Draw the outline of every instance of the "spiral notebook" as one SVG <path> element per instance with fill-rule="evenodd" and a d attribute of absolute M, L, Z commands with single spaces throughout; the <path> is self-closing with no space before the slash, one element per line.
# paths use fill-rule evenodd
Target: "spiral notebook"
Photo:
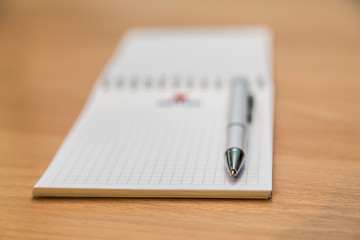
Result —
<path fill-rule="evenodd" d="M 260 27 L 242 27 L 244 28 L 192 29 L 142 29 L 131 31 L 125 37 L 96 83 L 85 107 L 46 171 L 33 188 L 33 195 L 37 197 L 45 196 L 80 197 L 179 197 L 222 198 L 270 198 L 272 189 L 273 108 L 272 57 L 272 44 L 270 31 Z M 245 165 L 237 178 L 230 177 L 226 169 L 224 158 L 226 144 L 226 123 L 228 115 L 230 84 L 231 78 L 240 76 L 247 79 L 254 97 L 253 119 L 250 126 Z"/>

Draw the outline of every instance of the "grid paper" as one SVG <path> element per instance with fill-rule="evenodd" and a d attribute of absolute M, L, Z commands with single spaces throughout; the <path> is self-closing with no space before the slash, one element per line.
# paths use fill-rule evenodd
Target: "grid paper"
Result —
<path fill-rule="evenodd" d="M 64 160 L 52 180 L 53 183 L 66 185 L 79 184 L 153 185 L 228 185 L 235 181 L 229 177 L 224 162 L 224 158 L 226 134 L 226 103 L 225 99 L 228 91 L 222 89 L 208 95 L 203 90 L 201 101 L 205 102 L 210 98 L 217 98 L 223 104 L 214 109 L 198 108 L 190 109 L 179 106 L 174 106 L 175 109 L 162 109 L 156 106 L 149 109 L 140 107 L 129 113 L 116 104 L 106 110 L 90 111 L 79 127 L 74 132 L 69 142 L 64 148 Z M 237 184 L 258 184 L 259 164 L 259 155 L 250 151 L 246 159 L 246 164 L 240 177 L 235 180 Z M 113 86 L 106 86 L 111 92 L 104 87 L 101 92 L 103 98 L 109 95 L 117 97 L 120 102 L 124 94 Z M 136 97 L 141 94 L 145 102 L 150 101 L 156 102 L 157 95 L 147 94 L 143 89 L 136 93 L 130 93 L 127 98 Z M 256 140 L 256 136 L 249 138 L 249 146 Z M 192 95 L 196 95 L 197 90 L 193 90 Z M 167 96 L 172 93 L 162 94 Z"/>

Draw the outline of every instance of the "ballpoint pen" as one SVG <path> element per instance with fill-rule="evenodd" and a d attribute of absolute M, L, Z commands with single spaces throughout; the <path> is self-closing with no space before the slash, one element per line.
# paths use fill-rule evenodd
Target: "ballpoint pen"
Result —
<path fill-rule="evenodd" d="M 227 165 L 228 170 L 231 176 L 236 177 L 240 171 L 244 163 L 245 152 L 247 140 L 248 124 L 251 118 L 252 98 L 249 93 L 248 84 L 246 80 L 242 78 L 235 78 L 232 83 L 230 106 L 230 114 L 229 121 L 227 127 L 227 149 L 225 153 L 225 158 Z"/>

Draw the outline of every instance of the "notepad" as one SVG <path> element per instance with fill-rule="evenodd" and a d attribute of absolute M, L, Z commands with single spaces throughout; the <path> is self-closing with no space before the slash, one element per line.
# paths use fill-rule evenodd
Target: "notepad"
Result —
<path fill-rule="evenodd" d="M 131 31 L 125 36 L 112 58 L 99 77 L 82 112 L 46 171 L 33 188 L 33 196 L 38 197 L 172 197 L 220 198 L 270 198 L 272 189 L 273 123 L 272 41 L 270 31 L 261 27 L 244 27 L 240 28 L 217 28 L 139 29 Z M 254 99 L 253 117 L 250 125 L 244 166 L 237 178 L 230 177 L 226 169 L 224 155 L 226 148 L 226 130 L 229 113 L 230 84 L 233 77 L 242 77 L 247 80 Z"/>

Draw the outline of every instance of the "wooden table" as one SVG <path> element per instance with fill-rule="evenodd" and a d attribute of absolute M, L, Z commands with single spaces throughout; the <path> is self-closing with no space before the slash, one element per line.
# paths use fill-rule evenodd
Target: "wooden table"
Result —
<path fill-rule="evenodd" d="M 360 3 L 355 1 L 173 1 L 23 1 L 1 1 L 0 7 L 0 239 L 236 239 L 360 239 Z M 47 167 L 82 108 L 94 82 L 125 30 L 137 26 L 207 26 L 265 24 L 275 32 L 275 67 L 276 97 L 273 200 L 157 199 L 32 199 L 31 188 Z"/>

